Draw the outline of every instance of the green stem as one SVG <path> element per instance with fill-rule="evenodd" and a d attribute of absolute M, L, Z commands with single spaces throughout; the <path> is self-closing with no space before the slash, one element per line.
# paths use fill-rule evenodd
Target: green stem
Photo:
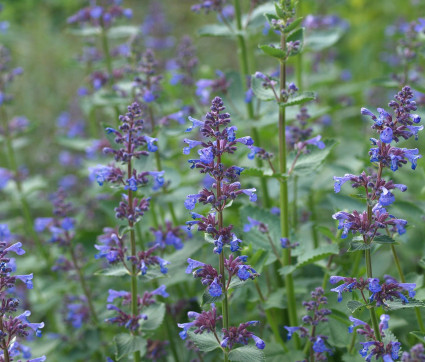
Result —
<path fill-rule="evenodd" d="M 375 336 L 378 341 L 382 341 L 381 336 L 379 329 L 379 326 L 377 317 L 376 312 L 374 307 L 370 307 L 370 314 L 373 328 Z M 370 249 L 366 249 L 368 250 L 365 250 L 365 256 L 366 262 L 367 274 L 368 278 L 372 278 L 373 276 L 372 271 L 371 254 Z"/>
<path fill-rule="evenodd" d="M 102 18 L 102 16 L 100 20 L 101 30 L 101 37 L 102 45 L 104 56 L 105 61 L 108 74 L 109 78 L 108 76 L 109 83 L 112 83 L 113 71 L 112 64 L 112 60 L 110 55 L 109 46 L 106 29 Z"/>
<path fill-rule="evenodd" d="M 246 77 L 250 75 L 249 68 L 247 50 L 245 38 L 242 34 L 238 34 L 237 39 L 238 37 L 238 43 L 239 47 L 238 52 L 241 70 L 242 80 L 245 84 L 245 90 L 247 90 Z M 240 0 L 235 0 L 235 16 L 238 33 L 242 32 L 243 28 L 242 28 Z M 254 118 L 254 110 L 252 102 L 248 102 L 250 103 L 246 103 L 247 111 L 249 118 L 252 119 Z"/>
<path fill-rule="evenodd" d="M 394 260 L 402 283 L 405 283 L 406 281 L 399 259 L 399 258 L 394 245 L 391 245 L 391 248 Z M 421 313 L 420 309 L 417 307 L 415 307 L 415 312 L 417 319 L 416 317 L 421 332 L 425 332 L 425 327 Z"/>
<path fill-rule="evenodd" d="M 174 359 L 175 362 L 179 362 L 180 360 L 177 350 L 174 337 L 175 334 L 171 326 L 176 324 L 175 323 L 171 315 L 167 314 L 167 320 L 166 326 L 168 337 L 170 344 L 171 349 Z"/>
<path fill-rule="evenodd" d="M 293 219 L 292 226 L 294 230 L 297 230 L 298 218 L 297 200 L 298 182 L 298 176 L 295 176 L 293 180 L 293 196 L 292 211 Z"/>
<path fill-rule="evenodd" d="M 348 353 L 351 354 L 352 354 L 352 352 L 355 346 L 356 338 L 356 333 L 352 333 L 352 336 L 350 345 L 348 349 Z"/>
<path fill-rule="evenodd" d="M 312 190 L 311 189 L 308 200 L 309 202 L 309 206 L 311 214 L 310 218 L 312 222 L 311 231 L 313 241 L 314 249 L 318 248 L 319 244 L 319 240 L 318 233 L 316 228 L 317 218 L 315 205 L 314 198 L 314 191 Z"/>
<path fill-rule="evenodd" d="M 280 205 L 280 220 L 282 236 L 283 237 L 289 238 L 288 186 L 287 179 L 280 180 L 280 195 L 279 199 Z M 287 171 L 286 146 L 286 136 L 285 132 L 286 126 L 286 117 L 285 108 L 279 106 L 279 170 L 281 174 L 285 174 Z M 285 283 L 290 325 L 294 326 L 298 324 L 297 313 L 297 306 L 295 296 L 293 279 L 292 274 L 287 274 L 285 277 Z M 280 102 L 283 102 L 282 90 L 284 90 L 286 86 L 286 63 L 282 60 L 280 63 Z M 290 248 L 285 248 L 283 251 L 283 265 L 288 266 L 292 264 Z M 284 52 L 286 51 L 286 41 L 285 34 L 281 33 L 281 47 Z M 294 342 L 297 349 L 301 346 L 298 337 L 294 335 Z"/>

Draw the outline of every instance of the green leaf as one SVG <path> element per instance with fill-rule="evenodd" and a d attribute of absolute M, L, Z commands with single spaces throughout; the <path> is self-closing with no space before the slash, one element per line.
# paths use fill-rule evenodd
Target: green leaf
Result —
<path fill-rule="evenodd" d="M 351 300 L 347 302 L 347 308 L 349 309 L 351 313 L 353 313 L 362 308 L 365 307 L 365 304 L 364 304 L 359 301 L 353 300 Z"/>
<path fill-rule="evenodd" d="M 285 174 L 281 174 L 279 173 L 273 174 L 273 171 L 270 169 L 265 169 L 265 170 L 257 168 L 248 168 L 243 171 L 243 174 L 247 176 L 258 177 L 269 177 L 281 179 L 286 179 L 288 176 Z"/>
<path fill-rule="evenodd" d="M 259 48 L 266 54 L 273 57 L 280 59 L 284 59 L 286 56 L 286 52 L 282 50 L 279 46 L 278 44 L 276 48 L 276 45 L 272 46 L 273 45 L 262 44 L 264 45 L 259 45 Z"/>
<path fill-rule="evenodd" d="M 85 152 L 87 148 L 88 147 L 92 145 L 93 141 L 94 140 L 87 139 L 71 138 L 61 137 L 57 139 L 58 144 L 64 147 L 69 148 L 73 150 Z"/>
<path fill-rule="evenodd" d="M 252 279 L 249 279 L 244 281 L 239 279 L 237 276 L 234 276 L 231 281 L 229 287 L 229 289 L 235 289 L 239 288 L 244 285 L 246 284 L 244 283 L 250 282 L 248 281 Z"/>
<path fill-rule="evenodd" d="M 367 200 L 367 199 L 366 195 L 362 194 L 350 194 L 349 196 L 356 199 L 361 200 Z"/>
<path fill-rule="evenodd" d="M 292 23 L 283 30 L 284 33 L 289 33 L 293 30 L 299 25 L 300 25 L 303 19 L 302 17 L 295 19 Z"/>
<path fill-rule="evenodd" d="M 424 333 L 420 331 L 412 331 L 408 333 L 412 335 L 415 337 L 421 342 L 423 343 L 425 338 L 425 333 Z"/>
<path fill-rule="evenodd" d="M 127 104 L 128 102 L 127 98 L 125 98 L 118 96 L 115 92 L 111 92 L 105 89 L 100 89 L 100 90 L 94 93 L 91 98 L 91 102 L 93 106 L 103 107 L 107 107 L 120 106 Z"/>
<path fill-rule="evenodd" d="M 318 170 L 323 164 L 325 160 L 330 154 L 333 149 L 337 144 L 334 140 L 325 140 L 325 149 L 320 149 L 314 146 L 312 146 L 310 153 L 301 155 L 298 160 L 294 168 L 293 173 L 300 176 L 305 176 L 309 174 L 314 171 Z M 289 164 L 291 164 L 292 160 L 289 160 Z"/>
<path fill-rule="evenodd" d="M 243 35 L 243 33 L 238 31 L 234 30 L 233 31 L 228 28 L 228 26 L 221 24 L 210 24 L 204 26 L 198 30 L 198 35 L 202 37 L 234 37 L 237 35 Z"/>
<path fill-rule="evenodd" d="M 334 234 L 328 227 L 322 226 L 316 226 L 315 229 L 322 234 L 328 238 L 332 240 L 336 239 Z"/>
<path fill-rule="evenodd" d="M 360 250 L 367 250 L 372 248 L 372 244 L 367 244 L 362 241 L 351 241 L 349 250 L 347 251 L 350 252 L 354 252 Z"/>
<path fill-rule="evenodd" d="M 418 307 L 423 308 L 425 308 L 425 301 L 418 300 L 410 298 L 407 298 L 409 302 L 404 304 L 403 304 L 402 300 L 386 301 L 386 308 L 385 306 L 383 307 L 387 310 L 391 310 L 406 309 Z"/>
<path fill-rule="evenodd" d="M 273 22 L 271 21 L 276 20 L 278 20 L 279 19 L 277 15 L 275 14 L 269 13 L 265 13 L 264 15 L 271 26 L 272 26 Z"/>
<path fill-rule="evenodd" d="M 228 356 L 230 361 L 251 362 L 260 362 L 265 361 L 265 356 L 263 351 L 253 346 L 249 345 L 231 350 Z"/>
<path fill-rule="evenodd" d="M 308 34 L 305 39 L 305 48 L 314 52 L 318 52 L 322 50 L 330 47 L 337 43 L 341 38 L 344 34 L 345 30 L 341 29 L 323 30 L 316 30 Z"/>
<path fill-rule="evenodd" d="M 386 235 L 379 235 L 374 238 L 373 241 L 380 244 L 393 244 L 397 243 L 394 239 Z"/>
<path fill-rule="evenodd" d="M 425 257 L 424 257 L 420 259 L 418 263 L 418 264 L 421 268 L 425 269 Z"/>
<path fill-rule="evenodd" d="M 130 274 L 126 268 L 124 266 L 120 265 L 113 265 L 105 269 L 101 269 L 101 270 L 95 272 L 94 275 L 107 276 L 119 276 L 130 275 Z"/>
<path fill-rule="evenodd" d="M 297 269 L 306 265 L 314 263 L 331 255 L 339 253 L 339 248 L 337 244 L 330 244 L 328 245 L 322 246 L 318 248 L 310 250 L 302 254 L 298 259 L 297 264 L 290 266 L 286 266 L 278 270 L 281 275 L 285 275 L 291 273 Z"/>
<path fill-rule="evenodd" d="M 134 353 L 134 352 L 139 351 L 142 357 L 146 354 L 146 349 L 147 341 L 140 336 L 135 335 L 131 334 L 123 333 L 114 336 L 114 340 L 116 352 L 116 356 L 117 360 L 120 360 L 127 355 Z"/>
<path fill-rule="evenodd" d="M 208 290 L 208 288 L 206 288 L 202 296 L 202 300 L 201 305 L 202 306 L 206 304 L 217 303 L 215 302 L 221 301 L 224 297 L 224 295 L 222 293 L 220 296 L 216 297 L 211 296 Z"/>
<path fill-rule="evenodd" d="M 140 33 L 140 28 L 139 26 L 127 25 L 123 25 L 121 26 L 115 26 L 111 28 L 107 31 L 107 37 L 111 39 L 127 38 L 130 37 L 134 36 Z"/>
<path fill-rule="evenodd" d="M 281 297 L 285 295 L 285 289 L 283 288 L 279 288 L 274 291 L 267 297 L 266 301 L 263 306 L 265 310 L 273 308 L 285 309 L 287 306 L 283 297 Z"/>
<path fill-rule="evenodd" d="M 73 35 L 86 37 L 90 37 L 97 36 L 101 34 L 101 28 L 99 27 L 83 27 L 85 28 L 75 29 L 69 29 L 68 32 L 69 33 Z"/>
<path fill-rule="evenodd" d="M 395 342 L 399 342 L 397 338 L 390 330 L 386 329 L 385 331 L 385 335 L 382 339 L 382 340 L 384 343 L 384 345 L 388 345 L 391 341 L 393 343 Z"/>
<path fill-rule="evenodd" d="M 285 102 L 279 103 L 280 107 L 284 108 L 296 105 L 299 105 L 315 99 L 317 95 L 313 92 L 307 91 L 309 92 L 303 92 L 298 94 L 294 96 L 289 96 L 288 100 Z"/>
<path fill-rule="evenodd" d="M 267 101 L 276 100 L 276 98 L 274 92 L 269 88 L 265 88 L 263 85 L 263 80 L 255 77 L 255 75 L 254 74 L 251 78 L 251 86 L 254 93 L 257 98 L 261 100 Z"/>
<path fill-rule="evenodd" d="M 142 332 L 144 330 L 154 330 L 158 328 L 162 323 L 165 315 L 165 304 L 163 303 L 156 303 L 151 305 L 150 305 L 143 309 L 142 312 L 143 314 L 147 315 L 148 319 L 146 320 L 142 320 L 140 323 Z"/>
<path fill-rule="evenodd" d="M 213 333 L 211 332 L 204 332 L 201 334 L 196 334 L 192 331 L 188 331 L 188 336 L 199 349 L 200 351 L 205 352 L 209 352 L 214 350 L 218 348 L 221 348 Z"/>

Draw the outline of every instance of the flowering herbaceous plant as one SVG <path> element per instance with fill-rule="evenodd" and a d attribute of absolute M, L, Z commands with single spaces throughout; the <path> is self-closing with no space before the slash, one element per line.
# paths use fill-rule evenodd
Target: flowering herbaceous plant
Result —
<path fill-rule="evenodd" d="M 140 361 L 183 362 L 187 361 L 312 362 L 384 361 L 425 362 L 425 286 L 424 281 L 425 183 L 423 123 L 425 100 L 424 73 L 425 3 L 415 0 L 394 0 L 391 4 L 358 0 L 189 0 L 185 2 L 120 0 L 65 0 L 36 6 L 34 2 L 8 2 L 0 7 L 0 143 L 4 149 L 0 161 L 0 313 L 0 361 Z"/>

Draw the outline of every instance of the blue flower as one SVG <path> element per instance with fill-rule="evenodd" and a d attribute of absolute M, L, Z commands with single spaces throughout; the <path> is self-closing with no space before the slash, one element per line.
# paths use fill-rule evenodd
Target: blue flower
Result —
<path fill-rule="evenodd" d="M 306 144 L 309 144 L 314 145 L 320 149 L 324 149 L 325 147 L 325 145 L 323 141 L 321 141 L 321 135 L 317 135 L 317 136 L 309 140 L 305 141 Z"/>
<path fill-rule="evenodd" d="M 127 184 L 124 188 L 124 190 L 128 190 L 129 189 L 134 192 L 137 191 L 138 187 L 137 188 L 138 182 L 133 176 L 126 181 L 127 183 Z"/>
<path fill-rule="evenodd" d="M 243 242 L 241 241 L 243 240 L 238 239 L 236 235 L 234 234 L 232 234 L 232 240 L 230 242 L 230 248 L 232 252 L 235 252 L 239 250 L 239 243 Z"/>
<path fill-rule="evenodd" d="M 387 329 L 389 328 L 388 323 L 388 322 L 390 318 L 390 316 L 386 314 L 382 314 L 380 317 L 380 322 L 381 320 L 380 327 L 383 329 Z"/>
<path fill-rule="evenodd" d="M 33 273 L 26 275 L 14 275 L 15 278 L 20 280 L 26 284 L 27 289 L 32 289 L 33 287 L 32 278 L 33 280 Z"/>
<path fill-rule="evenodd" d="M 281 245 L 281 247 L 285 249 L 286 247 L 287 249 L 290 244 L 290 242 L 288 238 L 282 238 L 280 239 Z"/>
<path fill-rule="evenodd" d="M 223 246 L 222 237 L 221 234 L 217 240 L 214 240 L 215 248 L 213 250 L 214 253 L 219 254 L 222 252 Z"/>
<path fill-rule="evenodd" d="M 168 272 L 168 268 L 167 268 L 164 266 L 169 264 L 171 263 L 167 261 L 157 256 L 158 257 L 156 257 L 159 262 L 160 269 L 161 273 L 166 274 Z"/>
<path fill-rule="evenodd" d="M 154 142 L 157 142 L 158 139 L 157 138 L 153 138 L 148 136 L 144 136 L 147 142 L 147 147 L 149 152 L 156 152 L 158 150 L 158 146 L 155 145 Z"/>
<path fill-rule="evenodd" d="M 334 189 L 335 193 L 336 193 L 340 192 L 341 188 L 342 185 L 348 181 L 353 177 L 355 177 L 355 176 L 351 174 L 347 174 L 342 177 L 340 177 L 334 176 L 333 178 L 335 181 L 334 185 Z"/>
<path fill-rule="evenodd" d="M 391 128 L 387 127 L 381 132 L 380 137 L 381 141 L 385 143 L 391 143 L 393 138 L 393 131 Z"/>
<path fill-rule="evenodd" d="M 188 266 L 185 271 L 185 273 L 189 274 L 193 272 L 193 269 L 195 269 L 199 267 L 205 266 L 206 264 L 190 258 L 188 258 L 187 261 L 189 265 Z"/>
<path fill-rule="evenodd" d="M 237 129 L 237 127 L 236 126 L 233 126 L 226 128 L 227 134 L 227 140 L 228 142 L 232 142 L 235 141 L 236 137 L 235 132 Z"/>
<path fill-rule="evenodd" d="M 256 190 L 255 188 L 250 188 L 252 189 L 245 189 L 241 190 L 245 195 L 249 196 L 249 200 L 253 202 L 256 202 L 257 200 L 257 195 L 255 194 Z"/>
<path fill-rule="evenodd" d="M 413 298 L 415 296 L 416 292 L 413 290 L 416 288 L 416 284 L 414 283 L 398 283 L 398 285 L 407 291 L 408 291 L 409 295 L 409 297 Z"/>
<path fill-rule="evenodd" d="M 0 168 L 0 189 L 2 189 L 6 186 L 10 179 L 12 179 L 12 173 L 8 170 L 4 168 Z"/>
<path fill-rule="evenodd" d="M 256 272 L 251 266 L 247 265 L 239 265 L 238 267 L 238 271 L 237 276 L 238 274 L 239 279 L 244 281 L 251 277 L 251 273 L 257 274 Z"/>
<path fill-rule="evenodd" d="M 423 130 L 424 126 L 412 126 L 408 125 L 407 128 L 411 131 L 411 135 L 414 136 L 415 140 L 418 140 L 418 132 L 422 130 Z"/>
<path fill-rule="evenodd" d="M 291 339 L 293 334 L 301 328 L 299 327 L 292 327 L 284 326 L 284 327 L 288 332 L 287 339 L 289 340 Z"/>
<path fill-rule="evenodd" d="M 202 142 L 201 141 L 191 140 L 186 138 L 185 137 L 184 142 L 188 144 L 188 147 L 183 148 L 183 154 L 187 154 L 186 155 L 190 154 L 191 149 L 198 146 L 202 144 Z"/>
<path fill-rule="evenodd" d="M 154 178 L 154 181 L 153 190 L 157 190 L 158 189 L 164 185 L 164 177 L 165 171 L 151 171 L 147 173 Z"/>
<path fill-rule="evenodd" d="M 149 90 L 146 89 L 144 92 L 143 96 L 143 100 L 147 103 L 153 102 L 155 100 L 155 96 L 153 92 Z"/>
<path fill-rule="evenodd" d="M 201 127 L 205 124 L 204 123 L 203 121 L 200 121 L 190 116 L 187 118 L 192 122 L 192 126 L 188 127 L 185 132 L 191 132 L 194 128 Z"/>
<path fill-rule="evenodd" d="M 222 295 L 222 287 L 217 282 L 217 278 L 214 278 L 213 282 L 210 285 L 208 290 L 210 295 L 213 297 L 218 297 Z"/>
<path fill-rule="evenodd" d="M 254 219 L 248 216 L 247 218 L 249 223 L 248 224 L 244 224 L 243 229 L 244 232 L 248 232 L 253 228 L 260 225 L 261 223 L 261 222 Z"/>
<path fill-rule="evenodd" d="M 109 295 L 106 302 L 111 303 L 117 298 L 122 298 L 127 296 L 131 294 L 127 291 L 121 290 L 123 291 L 118 291 L 111 289 L 108 290 Z"/>
<path fill-rule="evenodd" d="M 198 154 L 200 155 L 200 161 L 205 164 L 211 164 L 214 160 L 214 156 L 212 147 L 207 147 L 209 148 L 206 148 L 198 150 Z"/>
<path fill-rule="evenodd" d="M 4 252 L 8 252 L 10 251 L 16 253 L 17 255 L 21 255 L 25 254 L 25 250 L 24 250 L 21 248 L 22 244 L 21 242 L 16 242 L 18 243 L 15 243 L 5 249 L 4 248 Z"/>
<path fill-rule="evenodd" d="M 181 323 L 177 324 L 179 328 L 183 328 L 183 331 L 179 332 L 179 335 L 183 341 L 184 340 L 187 338 L 187 332 L 191 327 L 195 326 L 195 322 L 191 322 L 187 323 Z"/>
<path fill-rule="evenodd" d="M 254 142 L 250 136 L 245 136 L 247 137 L 242 137 L 235 140 L 235 141 L 243 144 L 248 146 L 252 146 L 254 143 Z"/>
<path fill-rule="evenodd" d="M 248 154 L 248 158 L 250 159 L 254 159 L 256 154 L 262 150 L 260 147 L 253 146 L 249 146 L 248 148 L 252 151 Z"/>
<path fill-rule="evenodd" d="M 155 290 L 151 292 L 151 294 L 156 295 L 160 295 L 165 298 L 169 297 L 169 295 L 166 291 L 166 286 L 164 285 L 162 285 L 156 289 Z"/>
<path fill-rule="evenodd" d="M 10 241 L 12 235 L 7 224 L 0 224 L 0 240 L 5 241 Z"/>
<path fill-rule="evenodd" d="M 351 316 L 349 316 L 349 320 L 354 323 L 348 327 L 349 334 L 350 333 L 352 333 L 355 327 L 363 325 L 367 325 L 367 323 L 355 318 Z"/>
<path fill-rule="evenodd" d="M 326 348 L 325 342 L 321 337 L 317 337 L 317 338 L 313 345 L 313 350 L 317 353 L 332 352 L 332 350 L 327 347 Z"/>
<path fill-rule="evenodd" d="M 416 169 L 417 164 L 417 160 L 420 158 L 422 158 L 422 155 L 419 155 L 419 152 L 417 148 L 415 149 L 409 149 L 403 148 L 400 150 L 404 151 L 404 157 L 406 157 L 412 164 L 411 168 L 414 170 Z"/>
<path fill-rule="evenodd" d="M 188 195 L 184 203 L 184 207 L 185 206 L 187 210 L 192 210 L 194 209 L 196 204 L 198 200 L 201 195 L 199 194 L 192 194 Z"/>
<path fill-rule="evenodd" d="M 101 16 L 103 12 L 103 8 L 100 6 L 94 6 L 90 11 L 90 15 L 92 19 L 99 19 Z"/>
<path fill-rule="evenodd" d="M 390 342 L 392 343 L 391 356 L 394 359 L 398 359 L 399 357 L 399 352 L 401 344 L 400 342 Z"/>
<path fill-rule="evenodd" d="M 383 206 L 387 206 L 391 204 L 395 201 L 395 198 L 393 194 L 388 190 L 384 187 L 382 187 L 382 192 L 379 199 L 379 203 Z"/>
<path fill-rule="evenodd" d="M 251 103 L 254 96 L 254 92 L 252 88 L 249 88 L 245 93 L 245 97 L 244 99 L 246 103 Z"/>
<path fill-rule="evenodd" d="M 253 339 L 255 343 L 257 348 L 262 350 L 263 349 L 265 348 L 265 342 L 261 339 L 255 335 L 253 333 L 251 337 Z"/>

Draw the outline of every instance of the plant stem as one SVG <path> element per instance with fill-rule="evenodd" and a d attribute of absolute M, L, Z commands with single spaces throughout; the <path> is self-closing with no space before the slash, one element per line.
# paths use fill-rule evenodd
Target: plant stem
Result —
<path fill-rule="evenodd" d="M 280 220 L 282 237 L 289 238 L 289 224 L 288 201 L 288 186 L 287 179 L 280 180 L 280 195 L 279 199 L 280 203 Z M 287 170 L 286 149 L 286 136 L 285 132 L 286 124 L 286 117 L 285 108 L 279 106 L 279 170 L 281 174 L 285 174 Z M 289 319 L 291 325 L 294 326 L 298 324 L 297 317 L 297 308 L 292 274 L 287 274 L 285 277 L 285 284 L 288 303 Z M 282 90 L 284 90 L 286 86 L 286 61 L 280 61 L 280 102 L 283 102 Z M 291 252 L 290 248 L 283 248 L 283 263 L 287 266 L 291 265 Z M 281 35 L 281 48 L 285 53 L 286 49 L 286 38 L 284 32 Z M 294 342 L 298 350 L 300 345 L 298 337 L 294 335 Z"/>
<path fill-rule="evenodd" d="M 133 316 L 138 315 L 138 305 L 137 282 L 137 277 L 138 271 L 135 263 L 132 263 L 131 270 L 131 312 Z M 131 229 L 130 232 L 131 256 L 136 256 L 136 244 L 134 226 L 134 222 L 128 219 L 128 224 Z M 129 187 L 128 192 L 128 196 L 129 214 L 133 214 L 133 192 Z M 127 165 L 127 174 L 128 178 L 132 178 L 132 164 L 130 159 Z M 140 362 L 140 351 L 136 351 L 134 354 L 134 362 Z M 128 146 L 128 153 L 131 154 L 131 132 L 128 138 L 129 139 Z"/>
<path fill-rule="evenodd" d="M 174 359 L 175 362 L 179 362 L 180 361 L 178 353 L 176 347 L 174 336 L 174 334 L 171 326 L 175 324 L 171 315 L 167 313 L 167 317 L 168 321 L 167 320 L 166 326 L 168 337 L 170 344 L 171 349 Z"/>
<path fill-rule="evenodd" d="M 378 341 L 382 341 L 381 336 L 379 329 L 379 326 L 377 317 L 376 312 L 374 307 L 370 307 L 370 314 L 373 328 L 375 336 Z M 368 250 L 365 250 L 365 256 L 366 262 L 367 274 L 368 278 L 372 278 L 372 269 L 371 256 L 370 249 L 366 249 Z"/>
<path fill-rule="evenodd" d="M 315 205 L 314 198 L 314 191 L 310 189 L 309 198 L 308 196 L 309 208 L 311 213 L 310 217 L 312 224 L 311 228 L 311 232 L 313 240 L 313 245 L 315 249 L 318 248 L 319 244 L 319 240 L 318 233 L 316 228 L 317 218 Z"/>

